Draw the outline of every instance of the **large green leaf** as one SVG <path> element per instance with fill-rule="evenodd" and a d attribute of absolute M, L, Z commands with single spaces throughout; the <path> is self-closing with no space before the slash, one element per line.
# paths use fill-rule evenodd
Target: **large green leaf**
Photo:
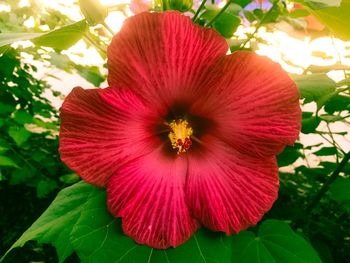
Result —
<path fill-rule="evenodd" d="M 253 232 L 248 231 L 244 231 L 233 237 L 233 258 L 232 262 L 256 263 L 254 262 L 268 263 L 272 262 L 279 263 L 322 263 L 318 255 L 309 243 L 291 229 L 288 224 L 282 221 L 274 220 L 266 220 L 259 228 L 257 237 Z"/>
<path fill-rule="evenodd" d="M 61 50 L 67 49 L 73 45 L 82 38 L 88 27 L 85 20 L 81 20 L 81 21 L 71 24 L 49 32 L 42 35 L 34 40 L 32 41 L 38 45 L 51 47 L 56 49 Z"/>
<path fill-rule="evenodd" d="M 350 0 L 342 0 L 340 7 L 331 7 L 320 9 L 315 10 L 311 8 L 309 10 L 316 18 L 324 24 L 337 36 L 345 40 L 350 40 Z"/>
<path fill-rule="evenodd" d="M 149 247 L 136 244 L 133 240 L 123 234 L 119 220 L 115 221 L 106 209 L 106 197 L 104 191 L 89 197 L 89 202 L 85 204 L 79 219 L 75 225 L 70 236 L 70 241 L 82 261 L 94 263 L 115 262 L 135 263 L 150 262 L 156 263 L 169 262 L 184 262 L 185 258 L 187 262 L 218 262 L 227 263 L 231 262 L 231 239 L 220 234 L 210 232 L 203 229 L 198 231 L 189 241 L 175 249 L 161 250 L 156 250 Z"/>
<path fill-rule="evenodd" d="M 202 229 L 197 232 L 189 241 L 175 249 L 161 250 L 156 250 L 149 247 L 137 244 L 122 232 L 120 220 L 114 220 L 107 210 L 106 203 L 106 193 L 104 189 L 99 189 L 84 182 L 80 182 L 61 191 L 51 205 L 42 215 L 21 237 L 11 248 L 22 246 L 29 240 L 36 240 L 43 243 L 51 243 L 56 247 L 60 262 L 63 262 L 74 250 L 83 262 L 94 262 L 98 263 L 119 262 L 123 262 L 127 263 L 132 262 L 151 262 L 155 263 L 160 262 L 184 262 L 184 258 L 190 262 L 218 262 L 227 263 L 231 262 L 232 255 L 231 238 L 221 234 L 215 233 Z"/>
<path fill-rule="evenodd" d="M 309 75 L 293 75 L 291 76 L 298 88 L 301 94 L 301 97 L 305 99 L 304 102 L 307 103 L 312 101 L 316 101 L 323 96 L 334 92 L 336 87 L 336 83 L 325 74 L 313 74 Z"/>
<path fill-rule="evenodd" d="M 2 47 L 13 43 L 19 41 L 30 40 L 38 37 L 42 35 L 41 33 L 1 33 L 0 36 L 0 47 Z"/>
<path fill-rule="evenodd" d="M 41 46 L 45 46 L 54 48 L 59 50 L 63 50 L 68 48 L 75 44 L 79 40 L 80 40 L 88 27 L 85 20 L 81 20 L 72 24 L 44 33 L 0 33 L 0 47 L 3 47 L 18 41 L 30 40 L 36 44 Z M 4 51 L 7 49 L 1 49 L 0 51 Z"/>

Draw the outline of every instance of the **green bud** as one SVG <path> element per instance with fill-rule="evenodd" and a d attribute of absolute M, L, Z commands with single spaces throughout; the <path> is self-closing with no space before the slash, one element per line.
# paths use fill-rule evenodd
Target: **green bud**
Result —
<path fill-rule="evenodd" d="M 101 4 L 99 0 L 79 0 L 79 3 L 81 11 L 88 22 L 92 26 L 100 23 L 105 22 L 104 21 L 108 14 L 108 11 L 106 7 Z"/>
<path fill-rule="evenodd" d="M 193 4 L 193 0 L 169 0 L 169 8 L 172 10 L 177 10 L 181 12 L 185 12 L 190 10 L 192 8 Z"/>

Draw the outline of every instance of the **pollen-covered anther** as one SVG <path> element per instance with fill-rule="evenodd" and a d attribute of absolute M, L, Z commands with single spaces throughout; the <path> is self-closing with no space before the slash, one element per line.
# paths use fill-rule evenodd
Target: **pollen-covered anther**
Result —
<path fill-rule="evenodd" d="M 193 129 L 189 126 L 189 123 L 185 120 L 179 119 L 173 121 L 169 124 L 170 130 L 171 130 L 168 136 L 170 140 L 173 149 L 176 149 L 178 154 L 187 152 L 192 144 L 190 137 L 193 133 Z"/>

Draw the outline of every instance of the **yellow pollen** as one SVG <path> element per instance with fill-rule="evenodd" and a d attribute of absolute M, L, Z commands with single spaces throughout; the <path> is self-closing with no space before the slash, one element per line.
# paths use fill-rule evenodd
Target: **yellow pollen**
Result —
<path fill-rule="evenodd" d="M 190 137 L 193 133 L 193 128 L 189 127 L 189 123 L 185 120 L 180 119 L 172 121 L 169 125 L 169 126 L 171 130 L 168 136 L 171 142 L 173 149 L 177 149 L 177 154 L 184 153 L 188 151 L 192 143 Z"/>

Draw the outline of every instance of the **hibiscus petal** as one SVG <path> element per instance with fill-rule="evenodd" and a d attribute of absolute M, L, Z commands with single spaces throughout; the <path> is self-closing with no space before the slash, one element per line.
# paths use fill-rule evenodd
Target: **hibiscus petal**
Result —
<path fill-rule="evenodd" d="M 228 234 L 236 233 L 248 227 L 256 224 L 261 218 L 271 207 L 277 197 L 279 185 L 277 165 L 274 157 L 263 159 L 252 158 L 247 155 L 243 155 L 236 151 L 230 146 L 222 142 L 211 136 L 207 136 L 203 140 L 204 145 L 202 149 L 189 155 L 188 174 L 185 193 L 187 202 L 193 214 L 203 225 L 212 230 L 225 232 Z"/>
<path fill-rule="evenodd" d="M 226 42 L 218 33 L 211 29 L 205 29 L 195 24 L 187 17 L 178 12 L 165 12 L 163 13 L 144 13 L 128 18 L 120 32 L 115 36 L 108 48 L 108 67 L 109 71 L 108 80 L 110 86 L 123 86 L 130 87 L 141 96 L 145 97 L 149 100 L 165 102 L 167 106 L 174 99 L 180 99 L 186 96 L 201 85 L 201 80 L 206 75 L 206 71 L 218 58 L 226 53 L 228 49 Z"/>
<path fill-rule="evenodd" d="M 91 89 L 87 90 L 77 87 L 72 90 L 65 100 L 60 110 L 61 114 L 60 141 L 60 149 L 61 159 L 84 180 L 92 184 L 99 186 L 104 186 L 120 165 L 128 160 L 149 152 L 153 141 L 148 138 L 152 136 L 147 126 L 151 115 L 138 98 L 129 91 L 125 91 L 107 88 L 108 89 Z"/>
<path fill-rule="evenodd" d="M 116 175 L 112 177 L 107 187 L 109 211 L 116 217 L 122 217 L 122 226 L 125 233 L 134 239 L 137 243 L 144 244 L 160 249 L 165 249 L 171 246 L 175 247 L 189 239 L 199 226 L 197 222 L 190 217 L 189 211 L 184 199 L 184 187 L 187 169 L 187 160 L 185 156 L 176 158 L 166 156 L 162 150 L 158 149 L 152 153 L 129 163 L 119 169 Z"/>
<path fill-rule="evenodd" d="M 280 65 L 265 57 L 260 56 L 252 52 L 237 52 L 223 58 L 207 78 L 211 78 L 211 85 L 216 79 L 216 84 L 203 90 L 203 94 L 193 107 L 192 111 L 212 119 L 216 122 L 215 134 L 241 152 L 254 156 L 268 156 L 280 154 L 285 145 L 293 145 L 300 132 L 301 114 L 299 99 L 299 93 L 294 83 Z"/>

